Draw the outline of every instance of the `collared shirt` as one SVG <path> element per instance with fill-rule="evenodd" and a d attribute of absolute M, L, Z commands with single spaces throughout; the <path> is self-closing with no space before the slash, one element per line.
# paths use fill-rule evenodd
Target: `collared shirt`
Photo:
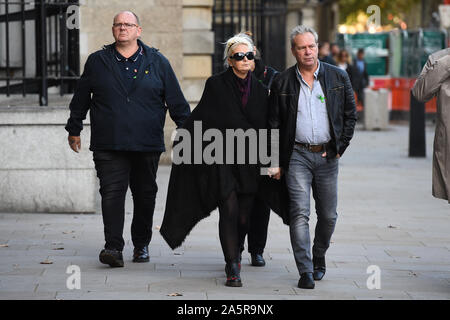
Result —
<path fill-rule="evenodd" d="M 318 73 L 321 65 L 318 60 L 318 66 L 314 74 L 314 78 L 313 87 L 311 88 L 303 78 L 298 68 L 296 68 L 297 78 L 300 83 L 300 91 L 298 103 L 297 123 L 295 140 L 296 142 L 312 144 L 322 144 L 326 143 L 331 139 L 329 122 L 325 100 L 325 96 L 323 92 L 322 88 L 318 79 Z"/>
<path fill-rule="evenodd" d="M 128 92 L 130 91 L 137 76 L 140 65 L 142 60 L 141 57 L 143 53 L 143 49 L 140 45 L 138 49 L 131 57 L 127 58 L 123 57 L 115 48 L 114 52 L 115 56 L 115 61 L 119 64 L 119 68 L 121 71 L 121 75 Z"/>
<path fill-rule="evenodd" d="M 358 69 L 361 74 L 364 72 L 364 60 L 361 60 L 357 59 L 356 61 L 356 65 Z"/>

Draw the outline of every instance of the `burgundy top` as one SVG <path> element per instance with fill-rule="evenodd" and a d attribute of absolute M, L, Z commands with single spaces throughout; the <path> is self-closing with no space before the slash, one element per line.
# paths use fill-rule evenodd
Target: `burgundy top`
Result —
<path fill-rule="evenodd" d="M 237 82 L 237 84 L 241 97 L 242 106 L 245 107 L 248 101 L 249 95 L 250 95 L 251 75 L 251 71 L 249 71 L 246 78 L 242 79 L 237 76 L 233 73 Z"/>

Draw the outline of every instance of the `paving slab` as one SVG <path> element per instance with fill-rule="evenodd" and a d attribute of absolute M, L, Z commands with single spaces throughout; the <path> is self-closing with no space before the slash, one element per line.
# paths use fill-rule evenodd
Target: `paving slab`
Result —
<path fill-rule="evenodd" d="M 101 214 L 0 214 L 0 299 L 69 299 L 100 299 L 203 300 L 261 300 L 363 299 L 376 300 L 407 299 L 411 300 L 450 299 L 450 208 L 448 202 L 431 197 L 432 142 L 435 128 L 431 125 L 427 126 L 427 158 L 408 158 L 408 125 L 393 122 L 386 131 L 365 131 L 358 127 L 353 140 L 340 162 L 338 220 L 327 257 L 327 272 L 323 281 L 317 281 L 315 290 L 304 290 L 297 287 L 299 276 L 292 253 L 288 228 L 275 213 L 271 216 L 267 245 L 264 255 L 267 265 L 262 268 L 251 266 L 248 251 L 243 252 L 242 269 L 243 288 L 225 288 L 224 261 L 218 233 L 218 215 L 217 210 L 197 225 L 180 248 L 172 251 L 158 232 L 163 217 L 170 167 L 160 166 L 158 173 L 159 192 L 157 196 L 149 263 L 133 263 L 130 231 L 133 207 L 130 191 L 127 196 L 124 237 L 124 268 L 110 268 L 99 263 L 98 255 L 103 246 L 103 228 Z M 80 267 L 81 289 L 68 290 L 66 282 L 70 275 L 66 268 L 72 264 Z M 369 266 L 379 266 L 381 288 L 370 290 L 367 286 Z M 312 212 L 310 223 L 312 237 L 317 216 Z"/>

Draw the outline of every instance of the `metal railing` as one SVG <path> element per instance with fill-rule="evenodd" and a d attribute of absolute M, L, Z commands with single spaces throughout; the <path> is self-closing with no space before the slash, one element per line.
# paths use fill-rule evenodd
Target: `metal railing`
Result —
<path fill-rule="evenodd" d="M 21 94 L 25 96 L 29 93 L 39 93 L 39 105 L 44 106 L 48 105 L 48 87 L 59 87 L 60 95 L 73 92 L 75 85 L 80 73 L 79 42 L 79 29 L 68 29 L 66 25 L 67 17 L 67 7 L 78 4 L 78 0 L 16 1 L 0 0 L 0 94 Z"/>
<path fill-rule="evenodd" d="M 213 58 L 213 73 L 217 73 L 223 71 L 223 44 L 228 38 L 237 33 L 244 31 L 251 31 L 253 35 L 253 39 L 255 44 L 261 53 L 265 63 L 279 70 L 284 70 L 286 63 L 286 39 L 285 35 L 287 6 L 287 1 L 283 0 L 215 0 L 213 10 L 213 29 L 215 37 L 215 50 Z"/>

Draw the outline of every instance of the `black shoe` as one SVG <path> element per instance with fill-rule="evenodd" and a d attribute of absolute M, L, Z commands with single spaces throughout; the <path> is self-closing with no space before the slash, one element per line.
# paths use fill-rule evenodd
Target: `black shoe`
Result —
<path fill-rule="evenodd" d="M 315 283 L 313 277 L 313 273 L 311 272 L 306 272 L 301 274 L 301 277 L 298 283 L 298 287 L 300 288 L 307 289 L 314 289 L 315 285 Z"/>
<path fill-rule="evenodd" d="M 107 264 L 112 267 L 123 267 L 124 263 L 122 253 L 121 251 L 113 249 L 103 249 L 100 253 L 99 258 L 100 262 L 104 264 Z"/>
<path fill-rule="evenodd" d="M 133 258 L 133 262 L 148 262 L 149 260 L 149 255 L 148 246 L 143 246 L 145 247 L 135 247 L 134 249 Z"/>
<path fill-rule="evenodd" d="M 240 276 L 240 270 L 241 268 L 240 263 L 234 262 L 232 263 L 227 263 L 225 269 L 225 271 L 227 278 L 225 285 L 225 286 L 234 287 L 242 287 L 242 282 Z"/>
<path fill-rule="evenodd" d="M 254 266 L 261 267 L 266 265 L 264 264 L 266 264 L 262 254 L 251 254 L 251 265 Z"/>
<path fill-rule="evenodd" d="M 313 274 L 314 280 L 320 280 L 324 277 L 326 270 L 325 257 L 317 258 L 319 257 L 313 257 L 314 272 Z"/>

